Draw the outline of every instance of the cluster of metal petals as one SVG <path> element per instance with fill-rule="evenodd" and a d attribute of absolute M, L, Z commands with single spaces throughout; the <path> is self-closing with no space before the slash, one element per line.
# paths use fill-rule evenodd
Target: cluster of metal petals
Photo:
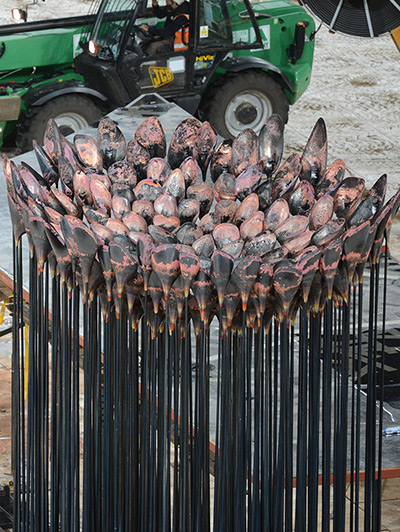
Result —
<path fill-rule="evenodd" d="M 103 118 L 97 128 L 97 139 L 78 133 L 72 143 L 62 136 L 53 120 L 47 124 L 45 147 L 33 143 L 40 173 L 23 162 L 19 165 L 2 156 L 15 240 L 26 232 L 32 249 L 36 252 L 39 274 L 47 260 L 65 283 L 70 283 L 74 273 L 84 300 L 90 302 L 98 292 L 106 317 L 112 300 L 118 315 L 125 302 L 135 326 L 141 320 L 143 295 L 150 294 L 155 315 L 170 303 L 170 328 L 183 311 L 185 298 L 189 298 L 189 307 L 197 331 L 221 310 L 224 327 L 242 323 L 241 312 L 247 308 L 255 323 L 264 314 L 266 325 L 274 315 L 280 321 L 285 315 L 294 320 L 298 307 L 308 302 L 308 310 L 321 311 L 327 299 L 337 297 L 347 301 L 349 286 L 362 278 L 365 263 L 378 261 L 385 232 L 389 230 L 400 201 L 400 192 L 385 202 L 387 176 L 383 174 L 367 192 L 362 177 L 345 177 L 345 163 L 338 158 L 328 166 L 327 133 L 323 119 L 318 119 L 301 156 L 294 153 L 283 161 L 283 125 L 278 115 L 271 115 L 258 135 L 248 128 L 231 141 L 217 142 L 217 135 L 209 123 L 188 117 L 177 126 L 168 147 L 162 125 L 156 117 L 148 117 L 128 140 L 110 118 Z"/>

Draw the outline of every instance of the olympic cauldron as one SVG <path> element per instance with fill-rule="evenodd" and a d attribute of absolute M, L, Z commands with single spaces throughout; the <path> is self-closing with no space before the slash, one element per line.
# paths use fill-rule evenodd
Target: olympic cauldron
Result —
<path fill-rule="evenodd" d="M 40 171 L 2 156 L 14 239 L 14 316 L 13 397 L 14 529 L 24 531 L 265 531 L 346 530 L 350 521 L 355 530 L 379 530 L 382 450 L 382 393 L 377 387 L 377 314 L 387 294 L 379 301 L 382 261 L 386 274 L 388 234 L 399 205 L 400 191 L 385 202 L 387 177 L 384 173 L 367 192 L 363 178 L 345 177 L 345 163 L 340 158 L 327 165 L 327 135 L 324 120 L 318 119 L 301 156 L 294 153 L 283 161 L 283 125 L 279 115 L 271 115 L 258 135 L 250 129 L 218 144 L 212 125 L 188 117 L 176 127 L 169 147 L 159 118 L 148 117 L 127 140 L 114 121 L 104 117 L 97 127 L 97 139 L 78 133 L 71 144 L 52 121 L 48 122 L 45 145 L 33 144 Z M 365 435 L 361 436 L 361 350 L 364 268 L 369 272 L 369 313 L 368 376 Z M 23 281 L 29 284 L 29 342 L 24 346 Z M 22 279 L 23 235 L 29 242 L 29 280 Z M 366 472 L 362 499 L 360 486 L 360 470 Z M 346 503 L 346 482 L 350 482 L 350 508 Z"/>

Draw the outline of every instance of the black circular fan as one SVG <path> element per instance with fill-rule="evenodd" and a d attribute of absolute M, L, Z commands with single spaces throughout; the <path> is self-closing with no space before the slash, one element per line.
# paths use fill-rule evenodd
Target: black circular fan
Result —
<path fill-rule="evenodd" d="M 400 0 L 301 0 L 302 4 L 309 8 L 312 13 L 332 30 L 351 35 L 363 37 L 375 37 L 389 32 L 400 25 Z"/>

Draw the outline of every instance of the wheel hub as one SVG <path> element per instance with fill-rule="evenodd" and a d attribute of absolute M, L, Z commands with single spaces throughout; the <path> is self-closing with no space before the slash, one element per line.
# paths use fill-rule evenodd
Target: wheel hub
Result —
<path fill-rule="evenodd" d="M 273 111 L 272 103 L 267 95 L 257 90 L 247 90 L 237 94 L 228 104 L 225 110 L 224 116 L 226 127 L 232 137 L 236 136 L 246 128 L 251 128 L 257 133 L 260 131 L 263 124 Z"/>
<path fill-rule="evenodd" d="M 257 110 L 254 105 L 249 102 L 243 102 L 235 109 L 235 116 L 237 121 L 242 124 L 247 125 L 253 122 L 257 117 Z"/>
<path fill-rule="evenodd" d="M 68 112 L 61 113 L 57 116 L 54 119 L 61 132 L 65 137 L 80 130 L 88 126 L 89 124 L 86 118 L 77 112 L 70 111 Z"/>

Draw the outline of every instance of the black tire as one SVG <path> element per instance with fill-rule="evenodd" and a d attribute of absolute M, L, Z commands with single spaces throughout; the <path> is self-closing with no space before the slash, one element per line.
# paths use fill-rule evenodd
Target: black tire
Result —
<path fill-rule="evenodd" d="M 280 84 L 262 71 L 247 70 L 236 74 L 214 88 L 204 110 L 205 117 L 215 128 L 220 135 L 225 138 L 235 138 L 242 129 L 250 128 L 258 133 L 265 121 L 273 112 L 280 115 L 284 123 L 288 121 L 289 102 Z"/>
<path fill-rule="evenodd" d="M 55 119 L 63 135 L 66 136 L 92 124 L 101 118 L 102 114 L 101 110 L 92 100 L 85 96 L 81 95 L 68 95 L 61 96 L 49 101 L 41 106 L 29 108 L 22 119 L 19 123 L 17 128 L 16 145 L 19 150 L 23 152 L 32 150 L 32 140 L 36 140 L 39 144 L 43 145 L 45 132 L 48 120 L 51 118 Z"/>

